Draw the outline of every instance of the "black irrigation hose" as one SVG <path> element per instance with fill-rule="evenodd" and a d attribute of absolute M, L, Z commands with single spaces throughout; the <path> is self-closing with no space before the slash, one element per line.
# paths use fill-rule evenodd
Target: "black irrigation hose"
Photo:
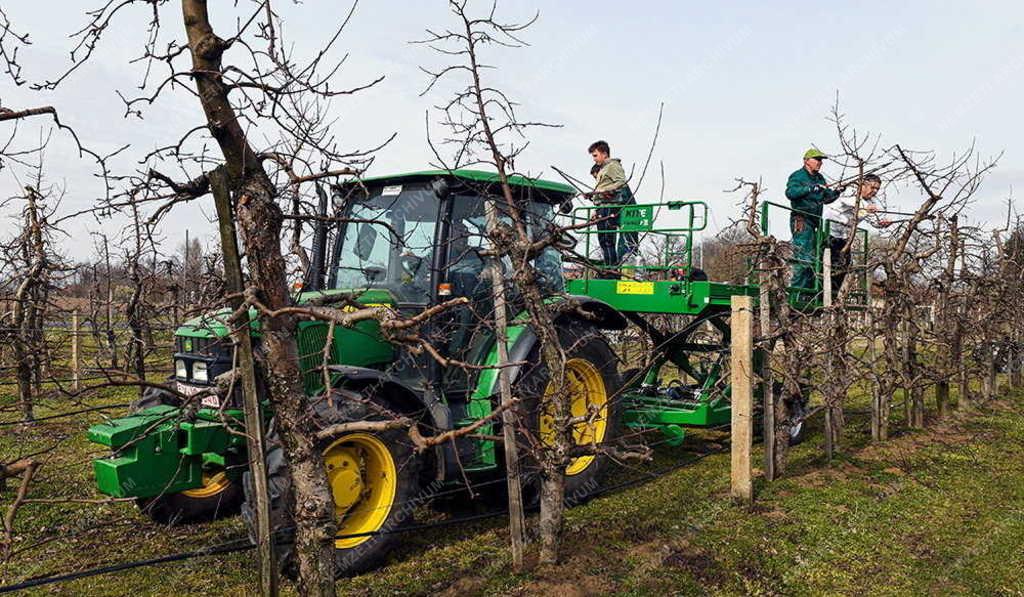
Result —
<path fill-rule="evenodd" d="M 93 568 L 59 576 L 51 574 L 36 577 L 16 584 L 0 586 L 0 594 L 46 585 L 73 581 L 94 576 L 149 566 L 186 560 L 204 556 L 219 555 L 251 550 L 256 548 L 248 538 L 244 538 L 203 549 L 177 553 L 149 559 L 126 562 Z M 507 514 L 507 508 L 435 522 L 361 533 L 338 535 L 334 538 L 350 538 L 389 534 L 399 534 L 457 525 L 470 522 L 494 518 Z M 622 482 L 612 486 L 602 487 L 579 498 L 578 502 L 583 502 L 656 479 L 715 454 L 724 453 L 725 448 L 702 453 L 632 480 Z"/>
<path fill-rule="evenodd" d="M 586 499 L 592 499 L 604 495 L 639 485 L 662 477 L 670 473 L 700 461 L 710 456 L 726 452 L 728 446 L 719 449 L 701 453 L 696 455 L 691 458 L 672 464 L 650 473 L 646 473 L 645 476 L 615 484 L 610 486 L 600 487 L 593 492 L 586 495 Z"/>
<path fill-rule="evenodd" d="M 32 424 L 37 422 L 62 418 L 91 412 L 121 408 L 126 408 L 131 405 L 124 403 L 104 405 L 63 413 L 41 417 L 35 417 L 32 419 L 28 419 L 13 421 L 0 421 L 0 427 L 27 424 Z"/>
<path fill-rule="evenodd" d="M 12 592 L 45 585 L 67 582 L 84 578 L 142 567 L 185 560 L 208 555 L 219 555 L 249 550 L 256 547 L 246 538 L 203 549 L 173 554 L 150 559 L 127 562 L 99 567 L 73 573 L 58 576 L 46 575 L 11 585 L 0 586 L 0 594 Z"/>
<path fill-rule="evenodd" d="M 101 380 L 105 380 L 110 381 L 112 378 L 133 375 L 132 373 L 118 372 L 112 372 L 108 375 L 90 377 L 82 377 L 77 381 L 81 382 Z M 40 381 L 44 384 L 51 383 L 70 383 L 76 381 L 74 378 L 46 378 Z M 0 382 L 0 386 L 14 386 L 20 383 L 16 381 L 7 381 L 3 382 Z"/>

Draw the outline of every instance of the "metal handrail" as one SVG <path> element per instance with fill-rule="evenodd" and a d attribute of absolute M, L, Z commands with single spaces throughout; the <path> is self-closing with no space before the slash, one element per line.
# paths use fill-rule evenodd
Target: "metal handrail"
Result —
<path fill-rule="evenodd" d="M 692 269 L 693 233 L 706 230 L 708 222 L 708 204 L 703 201 L 668 201 L 656 203 L 614 204 L 579 206 L 573 210 L 570 217 L 573 221 L 584 222 L 594 220 L 590 213 L 600 209 L 614 208 L 638 214 L 639 223 L 629 223 L 619 226 L 615 231 L 605 231 L 590 227 L 579 229 L 575 231 L 585 237 L 585 251 L 588 256 L 591 248 L 590 237 L 597 234 L 608 233 L 631 233 L 656 234 L 668 237 L 674 236 L 681 237 L 684 242 L 681 250 L 671 252 L 667 242 L 665 248 L 664 265 L 644 266 L 630 266 L 631 269 L 658 271 L 672 270 L 680 267 L 679 263 L 669 264 L 669 258 L 685 253 L 686 267 Z M 655 226 L 655 221 L 662 208 L 672 211 L 686 210 L 685 219 L 687 225 L 681 226 L 659 228 Z M 639 239 L 638 244 L 643 240 Z"/>
<path fill-rule="evenodd" d="M 822 257 L 825 246 L 831 236 L 831 227 L 833 223 L 840 224 L 840 222 L 809 212 L 771 201 L 764 201 L 761 206 L 761 230 L 764 235 L 769 235 L 769 206 L 793 213 L 799 214 L 822 221 L 823 225 L 816 227 L 815 244 L 815 256 L 813 260 L 791 258 L 790 262 L 797 263 L 812 264 L 815 274 L 814 278 L 815 288 L 808 288 L 790 287 L 796 290 L 818 292 L 822 291 L 823 261 Z M 862 235 L 862 253 L 866 261 L 868 250 L 868 231 L 858 226 L 854 234 Z M 866 279 L 867 272 L 864 270 L 861 281 L 863 287 L 860 292 L 869 300 L 870 296 L 870 288 Z"/>

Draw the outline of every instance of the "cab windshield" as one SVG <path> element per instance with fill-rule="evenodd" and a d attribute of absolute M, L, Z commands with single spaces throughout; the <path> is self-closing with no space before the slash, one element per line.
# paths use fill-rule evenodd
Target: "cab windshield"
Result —
<path fill-rule="evenodd" d="M 428 304 L 431 294 L 431 271 L 439 207 L 439 201 L 427 184 L 412 185 L 391 185 L 370 190 L 369 196 L 353 201 L 344 225 L 337 268 L 333 279 L 335 288 L 353 290 L 372 288 L 384 288 L 392 292 L 400 302 Z"/>

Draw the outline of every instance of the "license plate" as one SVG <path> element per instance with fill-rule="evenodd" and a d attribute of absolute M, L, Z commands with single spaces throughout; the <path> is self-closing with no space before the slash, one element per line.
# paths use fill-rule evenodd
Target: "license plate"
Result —
<path fill-rule="evenodd" d="M 193 396 L 197 394 L 203 390 L 202 387 L 190 385 L 179 382 L 176 383 L 176 388 L 179 393 L 188 396 Z"/>
<path fill-rule="evenodd" d="M 189 397 L 194 396 L 205 390 L 207 388 L 176 382 L 177 392 Z M 220 399 L 218 395 L 214 394 L 202 397 L 199 404 L 204 407 L 215 408 L 220 408 Z"/>

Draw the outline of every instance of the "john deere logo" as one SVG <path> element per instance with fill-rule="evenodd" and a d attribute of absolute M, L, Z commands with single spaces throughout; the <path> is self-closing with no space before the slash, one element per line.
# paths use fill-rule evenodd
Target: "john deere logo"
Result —
<path fill-rule="evenodd" d="M 193 343 L 191 339 L 186 339 L 184 342 L 184 351 L 187 352 L 191 352 L 193 349 Z"/>

